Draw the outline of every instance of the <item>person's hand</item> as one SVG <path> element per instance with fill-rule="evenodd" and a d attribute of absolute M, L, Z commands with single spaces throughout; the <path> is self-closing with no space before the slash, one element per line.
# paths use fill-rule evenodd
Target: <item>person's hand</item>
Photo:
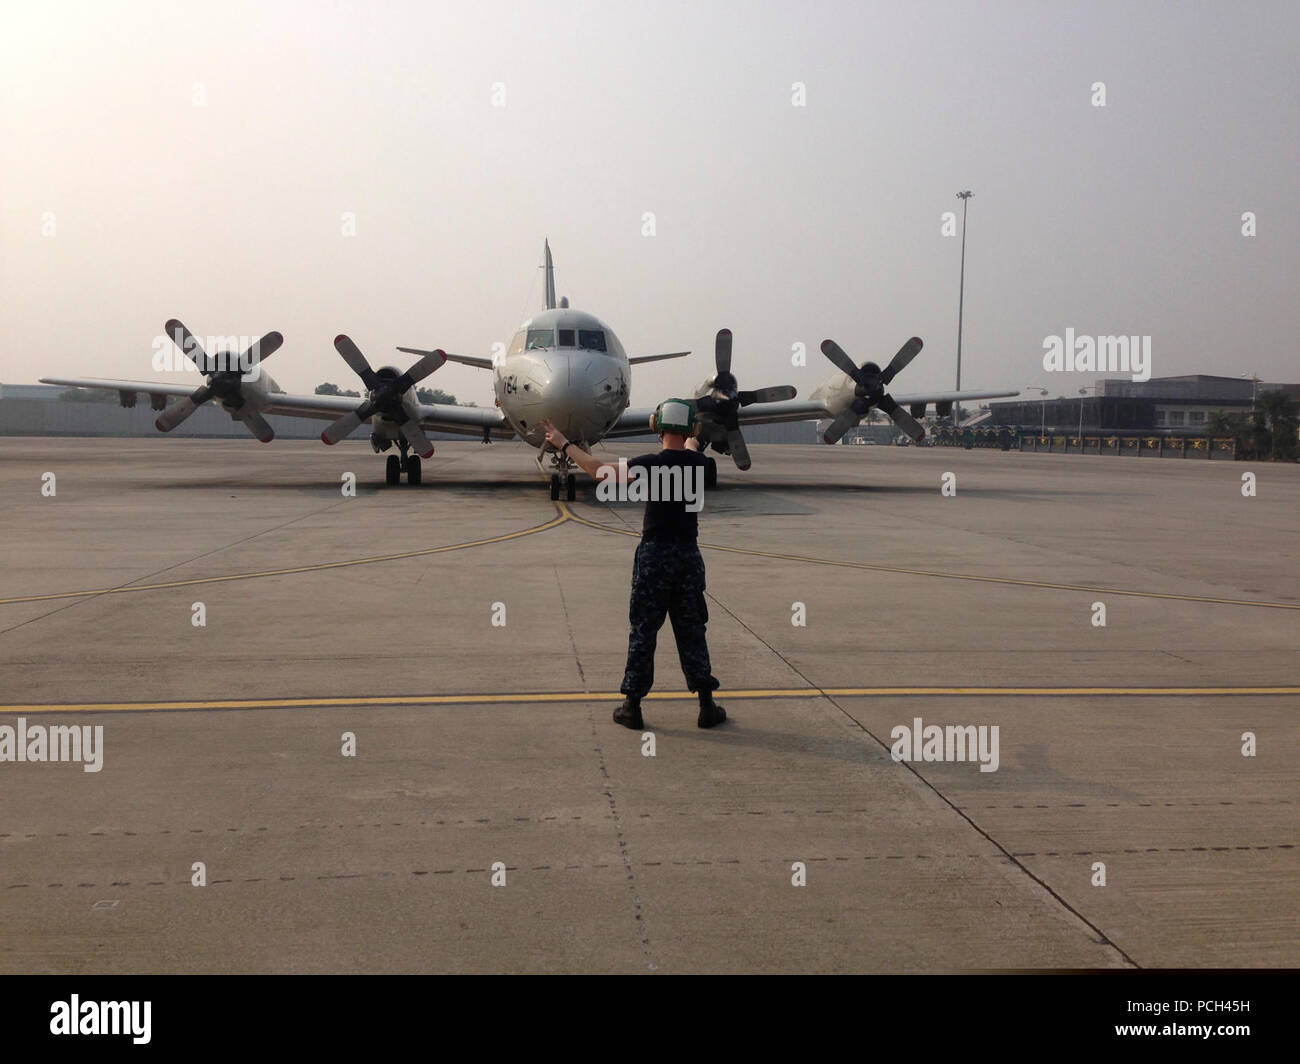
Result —
<path fill-rule="evenodd" d="M 688 438 L 685 443 L 685 449 L 696 451 L 700 451 L 701 448 L 699 439 L 693 436 Z"/>
<path fill-rule="evenodd" d="M 548 419 L 544 419 L 539 423 L 545 431 L 545 436 L 546 442 L 558 451 L 568 442 L 566 438 L 554 424 Z"/>

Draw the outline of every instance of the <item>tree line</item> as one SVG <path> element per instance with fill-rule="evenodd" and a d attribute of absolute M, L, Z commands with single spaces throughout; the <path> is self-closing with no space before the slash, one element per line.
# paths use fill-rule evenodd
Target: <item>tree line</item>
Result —
<path fill-rule="evenodd" d="M 417 401 L 424 404 L 460 405 L 456 397 L 440 389 L 433 389 L 419 386 L 416 390 Z M 336 384 L 328 382 L 317 385 L 314 394 L 335 396 L 360 398 L 360 392 L 356 390 L 343 390 Z M 468 403 L 463 405 L 471 406 L 476 404 Z"/>
<path fill-rule="evenodd" d="M 1236 457 L 1255 460 L 1295 461 L 1300 453 L 1300 413 L 1296 400 L 1280 390 L 1271 390 L 1258 396 L 1251 412 L 1214 412 L 1207 417 L 1206 434 L 1219 437 L 1231 437 L 1236 443 Z"/>

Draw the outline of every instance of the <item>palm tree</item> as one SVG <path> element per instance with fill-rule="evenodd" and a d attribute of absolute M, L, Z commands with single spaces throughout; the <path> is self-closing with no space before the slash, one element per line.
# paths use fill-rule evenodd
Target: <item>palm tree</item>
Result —
<path fill-rule="evenodd" d="M 1258 396 L 1254 415 L 1256 434 L 1266 439 L 1269 449 L 1269 457 L 1274 460 L 1295 460 L 1298 448 L 1297 432 L 1300 428 L 1300 418 L 1297 414 L 1297 405 L 1294 399 L 1281 390 L 1270 390 Z"/>

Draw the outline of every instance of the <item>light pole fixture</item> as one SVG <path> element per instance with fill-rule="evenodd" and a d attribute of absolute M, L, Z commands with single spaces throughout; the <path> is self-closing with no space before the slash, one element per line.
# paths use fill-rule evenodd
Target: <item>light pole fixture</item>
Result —
<path fill-rule="evenodd" d="M 957 197 L 963 201 L 961 260 L 959 287 L 959 312 L 956 369 L 956 390 L 960 391 L 961 383 L 962 330 L 964 302 L 964 264 L 966 244 L 966 220 L 968 201 L 974 193 L 968 189 L 957 193 Z M 954 401 L 953 410 L 953 426 L 955 432 L 958 428 L 960 421 L 960 401 Z"/>
<path fill-rule="evenodd" d="M 1252 411 L 1257 401 L 1257 387 L 1259 380 L 1258 375 L 1252 372 L 1249 376 L 1252 382 Z M 1246 374 L 1240 374 L 1243 378 L 1247 376 Z"/>
<path fill-rule="evenodd" d="M 1082 432 L 1084 405 L 1084 397 L 1090 392 L 1095 392 L 1095 387 L 1082 387 L 1078 390 L 1080 397 L 1080 405 L 1079 428 L 1078 435 L 1080 447 L 1080 453 L 1082 454 L 1084 450 Z"/>

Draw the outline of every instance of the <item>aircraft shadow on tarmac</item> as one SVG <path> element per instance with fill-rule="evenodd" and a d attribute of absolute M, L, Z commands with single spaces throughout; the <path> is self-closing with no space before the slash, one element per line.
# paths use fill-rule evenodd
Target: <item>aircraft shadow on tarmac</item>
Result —
<path fill-rule="evenodd" d="M 744 722 L 744 702 L 735 702 L 728 721 L 714 729 L 702 730 L 685 723 L 685 719 L 694 715 L 694 708 L 668 707 L 661 709 L 652 702 L 642 706 L 648 719 L 645 727 L 661 738 L 717 742 L 779 754 L 805 756 L 868 766 L 895 766 L 890 753 L 864 730 L 861 739 L 805 736 L 753 727 Z M 1016 758 L 1012 750 L 1002 763 L 1001 779 L 1016 785 L 1073 797 L 1103 798 L 1128 802 L 1137 801 L 1143 795 L 1112 784 L 1080 779 L 1058 771 L 1050 765 L 1049 751 L 1045 744 L 1029 744 Z M 976 768 L 971 763 L 926 762 L 915 766 L 931 783 L 962 781 Z M 719 702 L 726 703 L 726 691 L 719 690 Z"/>
<path fill-rule="evenodd" d="M 707 491 L 704 504 L 735 509 L 752 508 L 755 501 L 765 495 L 822 496 L 828 493 L 870 496 L 925 497 L 938 495 L 938 486 L 917 484 L 898 485 L 846 483 L 827 481 L 765 481 L 722 483 Z M 205 479 L 193 472 L 187 479 L 168 482 L 141 479 L 117 482 L 120 489 L 177 492 L 205 492 L 219 490 L 241 493 L 284 491 L 308 492 L 328 496 L 340 495 L 340 485 L 313 478 L 267 477 L 234 478 L 227 476 Z M 539 499 L 547 500 L 547 489 L 536 476 L 522 476 L 517 479 L 497 477 L 486 479 L 430 479 L 417 486 L 406 485 L 388 486 L 381 477 L 358 476 L 356 486 L 358 495 L 425 493 L 460 493 L 471 496 L 515 496 L 535 494 Z M 1022 499 L 1126 497 L 1143 494 L 1139 492 L 1036 488 L 1028 489 L 962 487 L 962 495 L 991 499 Z M 594 484 L 579 480 L 576 502 L 625 509 L 640 509 L 644 503 L 603 502 L 596 497 Z"/>
<path fill-rule="evenodd" d="M 713 729 L 705 730 L 694 726 L 695 706 L 674 706 L 661 708 L 652 702 L 643 705 L 643 712 L 649 719 L 644 730 L 653 731 L 659 738 L 688 739 L 717 742 L 780 754 L 806 756 L 863 765 L 892 764 L 889 753 L 864 733 L 862 739 L 803 736 L 797 733 L 776 731 L 758 728 L 736 719 L 736 713 L 743 713 L 742 702 L 729 709 L 729 720 Z M 719 701 L 725 704 L 725 690 L 719 692 Z M 675 723 L 680 720 L 680 725 L 670 727 L 661 721 Z"/>

